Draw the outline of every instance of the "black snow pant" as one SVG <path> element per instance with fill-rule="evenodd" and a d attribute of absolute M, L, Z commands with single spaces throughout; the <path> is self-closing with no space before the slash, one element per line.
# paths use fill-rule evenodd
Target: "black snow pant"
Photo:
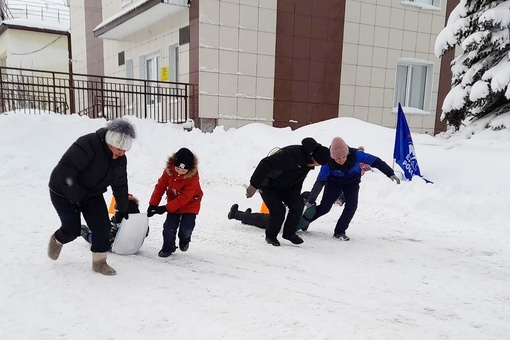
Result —
<path fill-rule="evenodd" d="M 176 249 L 176 235 L 179 239 L 179 243 L 185 244 L 190 242 L 193 230 L 194 230 L 196 217 L 197 215 L 193 213 L 167 213 L 166 219 L 163 225 L 163 245 L 162 250 L 172 252 Z"/>
<path fill-rule="evenodd" d="M 347 185 L 340 185 L 342 186 L 335 185 L 328 181 L 325 186 L 321 202 L 316 208 L 316 212 L 311 221 L 313 221 L 329 212 L 332 206 L 339 197 L 342 192 L 342 190 L 345 197 L 345 203 L 343 211 L 337 222 L 334 232 L 336 234 L 344 234 L 356 212 L 358 204 L 359 182 Z"/>
<path fill-rule="evenodd" d="M 91 247 L 91 252 L 106 252 L 110 249 L 109 236 L 111 226 L 108 214 L 108 209 L 102 195 L 94 196 L 86 198 L 78 204 L 72 203 L 66 198 L 57 194 L 50 190 L 50 199 L 61 221 L 61 227 L 54 232 L 55 239 L 63 244 L 69 243 L 81 235 L 81 213 L 93 235 Z"/>
<path fill-rule="evenodd" d="M 270 218 L 269 214 L 263 213 L 253 213 L 249 212 L 237 211 L 235 218 L 235 219 L 240 221 L 244 224 L 255 226 L 262 229 L 267 229 L 268 225 L 269 227 L 269 222 Z"/>
<path fill-rule="evenodd" d="M 304 204 L 301 194 L 301 184 L 287 189 L 263 189 L 260 193 L 269 211 L 269 224 L 265 233 L 267 238 L 276 238 L 281 228 L 284 221 L 285 221 L 283 228 L 283 237 L 288 237 L 295 235 L 297 226 L 303 212 Z M 286 205 L 288 209 L 287 219 L 285 218 L 286 210 Z"/>

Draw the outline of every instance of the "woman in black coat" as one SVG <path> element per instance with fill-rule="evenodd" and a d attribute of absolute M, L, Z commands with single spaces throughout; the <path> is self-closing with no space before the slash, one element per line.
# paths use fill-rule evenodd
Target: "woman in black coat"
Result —
<path fill-rule="evenodd" d="M 115 275 L 116 271 L 106 263 L 107 252 L 110 247 L 108 240 L 109 236 L 110 224 L 107 207 L 103 195 L 109 185 L 116 199 L 118 211 L 116 217 L 118 224 L 124 218 L 128 219 L 128 188 L 125 152 L 131 148 L 132 140 L 136 137 L 134 128 L 127 120 L 117 119 L 108 123 L 107 127 L 78 138 L 64 154 L 51 174 L 49 184 L 51 201 L 61 221 L 61 227 L 52 234 L 48 247 L 48 256 L 54 260 L 58 259 L 62 246 L 80 236 L 82 214 L 93 235 L 91 249 L 93 256 L 93 270 L 105 275 Z"/>
<path fill-rule="evenodd" d="M 296 233 L 296 228 L 301 216 L 305 204 L 300 196 L 303 183 L 309 171 L 318 165 L 326 164 L 330 157 L 329 149 L 316 142 L 312 137 L 304 138 L 301 145 L 287 146 L 264 158 L 260 161 L 251 178 L 246 194 L 248 198 L 253 196 L 258 189 L 269 210 L 269 224 L 266 230 L 266 242 L 275 246 L 280 246 L 277 236 L 285 219 L 282 237 L 295 244 L 300 244 L 304 242 Z M 286 206 L 288 210 L 287 218 L 285 218 Z"/>

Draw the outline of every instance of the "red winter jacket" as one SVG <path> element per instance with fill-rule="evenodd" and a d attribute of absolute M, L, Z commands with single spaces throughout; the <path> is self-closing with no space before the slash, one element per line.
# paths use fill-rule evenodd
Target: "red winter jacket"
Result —
<path fill-rule="evenodd" d="M 166 192 L 167 198 L 166 208 L 169 213 L 192 213 L 197 214 L 199 213 L 201 201 L 203 194 L 199 181 L 198 167 L 197 166 L 198 162 L 195 156 L 192 168 L 184 175 L 178 175 L 174 168 L 174 154 L 168 159 L 166 167 L 158 181 L 152 194 L 149 204 L 151 205 L 158 206 L 164 193 Z"/>

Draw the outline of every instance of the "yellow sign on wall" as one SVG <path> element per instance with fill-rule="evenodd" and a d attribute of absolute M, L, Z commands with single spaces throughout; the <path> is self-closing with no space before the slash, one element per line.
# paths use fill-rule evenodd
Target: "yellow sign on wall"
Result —
<path fill-rule="evenodd" d="M 160 68 L 160 81 L 169 81 L 169 67 L 167 66 Z"/>

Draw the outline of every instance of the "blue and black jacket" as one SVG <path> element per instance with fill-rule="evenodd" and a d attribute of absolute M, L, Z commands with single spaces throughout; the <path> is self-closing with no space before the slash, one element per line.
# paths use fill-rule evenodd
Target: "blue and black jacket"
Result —
<path fill-rule="evenodd" d="M 349 153 L 346 162 L 342 165 L 338 164 L 333 158 L 328 163 L 322 166 L 316 181 L 312 189 L 308 202 L 314 203 L 325 184 L 342 187 L 361 182 L 361 168 L 360 163 L 364 163 L 378 169 L 390 178 L 395 172 L 382 160 L 378 157 L 354 148 L 349 148 Z"/>

